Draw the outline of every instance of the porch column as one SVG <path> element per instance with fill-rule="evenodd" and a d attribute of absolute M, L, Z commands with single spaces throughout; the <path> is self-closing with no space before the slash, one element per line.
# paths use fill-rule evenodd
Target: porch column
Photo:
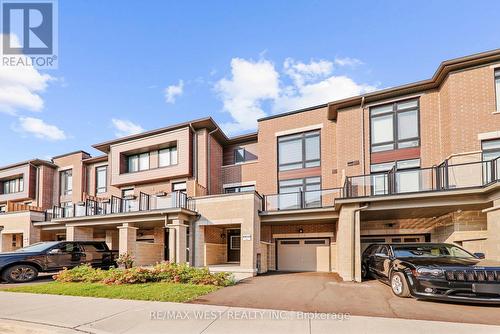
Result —
<path fill-rule="evenodd" d="M 93 239 L 93 228 L 89 227 L 81 227 L 69 226 L 67 227 L 66 228 L 66 240 L 69 241 L 92 241 Z"/>
<path fill-rule="evenodd" d="M 186 225 L 184 220 L 180 219 L 174 219 L 170 225 L 171 227 L 170 234 L 171 238 L 170 241 L 172 241 L 172 237 L 174 234 L 174 242 L 169 244 L 170 249 L 175 248 L 174 254 L 170 254 L 170 259 L 175 258 L 175 263 L 186 263 L 187 261 L 186 255 L 187 241 L 187 231 L 188 225 Z"/>
<path fill-rule="evenodd" d="M 206 265 L 205 260 L 205 226 L 203 226 L 198 223 L 193 223 L 193 231 L 190 233 L 193 235 L 192 242 L 192 249 L 194 249 L 194 257 L 192 254 L 192 264 L 196 267 L 202 267 Z"/>
<path fill-rule="evenodd" d="M 119 248 L 119 231 L 115 230 L 107 230 L 106 229 L 105 234 L 106 232 L 105 241 L 110 250 L 118 250 Z"/>
<path fill-rule="evenodd" d="M 136 249 L 136 245 L 137 233 L 138 228 L 133 226 L 133 224 L 125 223 L 121 226 L 117 227 L 119 231 L 119 254 L 127 253 L 133 256 L 135 256 Z"/>
<path fill-rule="evenodd" d="M 487 213 L 487 238 L 485 247 L 487 259 L 500 261 L 500 199 L 498 199 L 493 201 L 493 207 L 484 210 L 482 211 Z"/>
<path fill-rule="evenodd" d="M 337 272 L 345 281 L 361 281 L 361 270 L 360 247 L 360 224 L 359 211 L 355 211 L 360 207 L 356 204 L 350 204 L 341 206 L 337 228 L 336 243 L 337 241 Z"/>

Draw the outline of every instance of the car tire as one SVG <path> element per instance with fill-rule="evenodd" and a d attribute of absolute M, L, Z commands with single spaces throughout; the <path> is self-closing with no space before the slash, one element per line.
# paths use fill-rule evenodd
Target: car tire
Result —
<path fill-rule="evenodd" d="M 33 281 L 38 275 L 38 270 L 34 266 L 26 264 L 19 265 L 15 265 L 4 270 L 2 277 L 5 281 L 13 283 L 23 283 Z"/>
<path fill-rule="evenodd" d="M 410 292 L 406 279 L 403 274 L 403 273 L 398 272 L 394 272 L 391 274 L 390 283 L 391 289 L 394 295 L 404 298 L 410 297 Z"/>
<path fill-rule="evenodd" d="M 367 264 L 362 264 L 361 269 L 362 279 L 367 279 L 371 278 L 371 274 L 370 274 L 366 265 Z"/>

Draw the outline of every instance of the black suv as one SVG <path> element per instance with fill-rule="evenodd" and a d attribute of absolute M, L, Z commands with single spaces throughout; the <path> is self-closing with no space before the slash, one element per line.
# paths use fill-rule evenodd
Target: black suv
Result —
<path fill-rule="evenodd" d="M 438 243 L 414 243 L 410 244 L 371 244 L 362 254 L 362 272 L 363 278 L 374 277 L 389 285 L 396 296 L 403 297 L 413 297 L 421 299 L 431 299 L 465 301 L 479 303 L 500 303 L 500 263 L 484 260 L 484 254 L 480 253 L 472 254 L 454 244 Z"/>
<path fill-rule="evenodd" d="M 13 252 L 0 253 L 0 276 L 3 280 L 8 282 L 19 283 L 31 281 L 35 279 L 39 272 L 56 272 L 65 268 L 71 268 L 83 264 L 88 264 L 92 266 L 107 269 L 116 265 L 116 258 L 117 252 L 110 250 L 105 242 L 93 241 L 55 241 L 53 242 L 40 242 L 17 250 Z"/>

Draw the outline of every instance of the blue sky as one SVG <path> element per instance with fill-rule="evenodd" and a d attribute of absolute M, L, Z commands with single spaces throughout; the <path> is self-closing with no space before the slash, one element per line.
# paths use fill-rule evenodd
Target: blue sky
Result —
<path fill-rule="evenodd" d="M 2 144 L 1 165 L 37 157 L 46 159 L 65 152 L 81 149 L 97 154 L 90 145 L 129 133 L 151 129 L 210 115 L 231 135 L 253 131 L 256 119 L 262 116 L 326 102 L 334 99 L 429 78 L 442 60 L 499 48 L 500 22 L 500 1 L 436 1 L 420 2 L 408 1 L 249 1 L 137 1 L 59 0 L 59 66 L 57 70 L 34 71 L 29 73 L 6 73 L 0 67 L 0 140 Z"/>

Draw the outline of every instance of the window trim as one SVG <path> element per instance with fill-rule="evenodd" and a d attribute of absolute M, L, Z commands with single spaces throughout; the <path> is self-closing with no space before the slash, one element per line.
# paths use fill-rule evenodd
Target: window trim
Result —
<path fill-rule="evenodd" d="M 168 147 L 157 150 L 158 160 L 158 168 L 161 168 L 174 166 L 178 165 L 179 158 L 178 153 L 178 149 L 177 145 L 173 145 L 173 146 Z M 160 155 L 162 151 L 167 151 L 168 149 L 170 162 L 168 165 L 161 165 L 160 162 Z M 172 151 L 175 147 L 175 163 L 172 163 Z"/>
<path fill-rule="evenodd" d="M 369 110 L 369 117 L 370 123 L 369 127 L 370 133 L 370 153 L 374 153 L 383 152 L 407 148 L 416 148 L 421 147 L 421 137 L 420 114 L 420 97 L 413 97 L 407 99 L 394 101 L 386 104 L 382 104 L 370 107 Z M 393 139 L 392 141 L 381 142 L 374 144 L 373 120 L 380 117 L 389 116 L 387 115 L 392 115 Z M 417 113 L 417 137 L 412 137 L 401 140 L 398 137 L 399 133 L 398 114 L 409 112 L 416 111 Z M 413 101 L 414 99 L 417 103 L 416 106 L 402 109 L 398 109 L 396 105 L 403 103 Z M 392 110 L 373 115 L 372 114 L 372 110 L 378 108 L 392 105 Z M 418 145 L 410 147 L 399 147 L 401 143 L 405 143 L 418 140 Z M 392 144 L 393 148 L 388 150 L 374 151 L 374 148 Z"/>
<path fill-rule="evenodd" d="M 494 139 L 481 140 L 481 161 L 490 161 L 484 159 L 484 154 L 487 153 L 499 152 L 500 154 L 500 148 L 496 148 L 484 149 L 484 143 L 498 141 L 500 144 L 500 138 L 492 138 Z"/>
<path fill-rule="evenodd" d="M 73 178 L 73 170 L 71 169 L 67 169 L 59 172 L 60 191 L 60 195 L 65 196 L 74 194 L 72 193 L 73 189 L 73 181 L 72 176 Z M 64 184 L 63 183 L 63 175 L 66 175 L 67 173 L 71 173 L 71 188 L 63 189 L 63 185 L 68 185 L 67 178 Z"/>
<path fill-rule="evenodd" d="M 319 176 L 312 176 L 300 178 L 294 178 L 288 179 L 278 180 L 278 193 L 281 194 L 291 194 L 289 193 L 285 193 L 281 192 L 281 190 L 282 186 L 280 186 L 280 182 L 284 181 L 301 180 L 302 182 L 301 188 L 302 186 L 302 192 L 315 191 L 320 191 L 322 188 L 322 179 L 321 175 L 317 175 Z M 319 185 L 319 190 L 306 190 L 306 186 L 310 185 L 308 186 L 315 185 Z M 307 183 L 306 180 L 312 178 L 319 178 L 319 182 L 317 182 Z M 284 188 L 290 187 L 288 188 L 296 187 L 294 186 L 284 186 Z"/>
<path fill-rule="evenodd" d="M 108 170 L 108 166 L 106 165 L 102 166 L 99 166 L 95 167 L 95 194 L 99 194 L 106 193 L 107 191 L 107 182 Z M 99 170 L 103 170 L 104 168 L 105 174 L 105 182 L 104 187 L 99 187 L 98 178 L 98 174 Z M 104 191 L 99 191 L 99 189 L 104 189 Z"/>
<path fill-rule="evenodd" d="M 307 168 L 314 168 L 321 167 L 321 129 L 312 130 L 300 133 L 296 133 L 283 136 L 277 137 L 277 164 L 278 172 L 286 172 L 292 170 L 302 169 Z M 302 157 L 301 161 L 284 163 L 280 163 L 280 144 L 295 141 L 300 140 L 302 145 L 302 151 L 301 153 Z M 314 137 L 318 137 L 319 143 L 319 159 L 306 160 L 306 138 L 311 138 Z M 297 165 L 301 163 L 301 167 L 283 170 L 281 170 L 281 167 L 286 166 Z M 318 166 L 307 167 L 306 164 L 317 162 L 319 163 Z M 292 138 L 287 139 L 287 137 L 296 137 Z M 313 133 L 317 134 L 311 135 Z"/>
<path fill-rule="evenodd" d="M 125 156 L 126 160 L 127 169 L 127 173 L 135 173 L 150 170 L 151 168 L 151 152 L 148 151 L 148 152 L 137 153 L 128 155 Z M 138 168 L 136 171 L 130 171 L 130 159 L 134 157 L 137 157 L 138 161 L 137 160 Z M 147 154 L 148 158 L 148 168 L 141 169 L 141 165 L 140 160 L 141 162 L 140 156 Z"/>

